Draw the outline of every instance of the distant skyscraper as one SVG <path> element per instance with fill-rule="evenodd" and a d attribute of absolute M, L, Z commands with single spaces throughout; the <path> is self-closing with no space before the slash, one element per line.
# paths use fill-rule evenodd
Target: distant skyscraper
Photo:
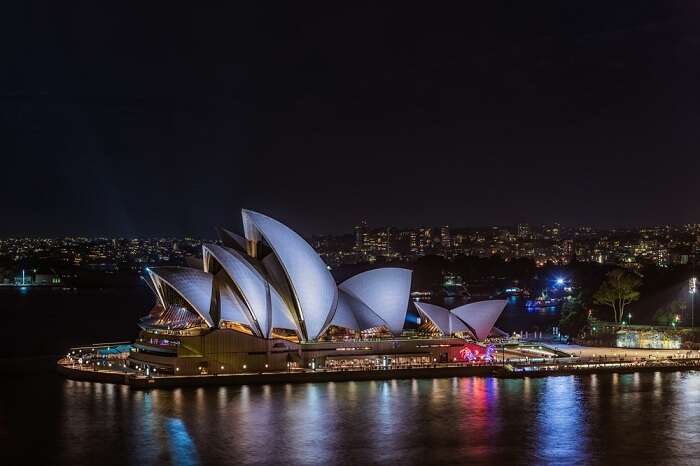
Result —
<path fill-rule="evenodd" d="M 554 223 L 552 229 L 552 236 L 556 238 L 558 238 L 559 237 L 561 228 L 559 223 Z"/>
<path fill-rule="evenodd" d="M 409 234 L 409 242 L 410 252 L 416 254 L 419 252 L 418 236 L 418 232 L 414 230 L 412 230 Z"/>
<path fill-rule="evenodd" d="M 355 249 L 359 251 L 363 250 L 365 246 L 365 240 L 367 233 L 368 228 L 367 227 L 367 223 L 364 219 L 360 224 L 354 227 L 355 237 Z"/>
<path fill-rule="evenodd" d="M 451 246 L 451 238 L 449 226 L 442 226 L 440 229 L 440 240 L 443 248 L 448 250 Z"/>
<path fill-rule="evenodd" d="M 517 225 L 518 238 L 528 238 L 530 235 L 530 228 L 528 224 L 525 223 L 521 223 Z"/>

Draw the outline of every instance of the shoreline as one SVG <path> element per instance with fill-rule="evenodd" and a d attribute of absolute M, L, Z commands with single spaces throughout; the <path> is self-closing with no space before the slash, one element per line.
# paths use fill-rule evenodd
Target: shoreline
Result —
<path fill-rule="evenodd" d="M 346 371 L 288 372 L 271 372 L 215 375 L 175 376 L 162 376 L 150 377 L 113 371 L 95 370 L 73 367 L 57 362 L 56 368 L 60 375 L 72 380 L 125 385 L 135 389 L 170 388 L 208 386 L 245 385 L 299 383 L 314 383 L 381 380 L 393 380 L 419 378 L 481 377 L 494 377 L 508 379 L 536 378 L 561 376 L 618 373 L 695 371 L 700 369 L 700 360 L 695 359 L 670 363 L 664 361 L 651 363 L 627 363 L 617 362 L 582 365 L 578 367 L 568 365 L 555 369 L 547 369 L 515 370 L 506 366 L 496 365 L 394 369 L 381 370 Z"/>
<path fill-rule="evenodd" d="M 161 376 L 151 377 L 106 371 L 96 371 L 85 369 L 77 369 L 59 363 L 56 368 L 60 374 L 70 379 L 75 380 L 121 384 L 137 389 L 162 388 L 173 388 L 191 386 L 220 385 L 278 384 L 293 383 L 315 383 L 353 381 L 386 380 L 417 378 L 437 378 L 483 376 L 495 376 L 500 367 L 490 365 L 462 367 L 445 367 L 402 369 L 352 371 L 283 372 L 273 372 L 215 375 L 175 376 Z"/>

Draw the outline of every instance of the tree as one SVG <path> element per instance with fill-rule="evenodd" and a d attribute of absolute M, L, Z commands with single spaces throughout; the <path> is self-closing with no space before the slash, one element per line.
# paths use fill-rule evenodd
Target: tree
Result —
<path fill-rule="evenodd" d="M 571 297 L 562 304 L 560 323 L 559 324 L 560 333 L 574 338 L 578 337 L 589 325 L 588 312 L 583 302 L 582 296 L 579 294 Z"/>
<path fill-rule="evenodd" d="M 678 322 L 680 314 L 681 316 L 686 308 L 686 300 L 682 298 L 675 300 L 656 310 L 654 317 L 655 322 L 660 325 L 670 326 L 674 322 Z"/>
<path fill-rule="evenodd" d="M 612 309 L 615 322 L 621 322 L 623 318 L 625 306 L 639 299 L 640 293 L 636 290 L 641 286 L 642 282 L 638 276 L 630 273 L 622 269 L 614 269 L 606 274 L 606 278 L 593 296 L 594 303 L 611 307 Z"/>

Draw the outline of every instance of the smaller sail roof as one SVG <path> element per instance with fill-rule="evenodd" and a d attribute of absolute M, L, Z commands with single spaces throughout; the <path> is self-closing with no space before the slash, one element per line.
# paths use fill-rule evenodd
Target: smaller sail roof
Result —
<path fill-rule="evenodd" d="M 456 308 L 451 311 L 472 329 L 477 339 L 482 340 L 488 337 L 496 321 L 503 311 L 507 303 L 507 300 L 486 300 L 467 304 Z"/>
<path fill-rule="evenodd" d="M 466 332 L 473 333 L 471 329 L 461 320 L 457 316 L 450 312 L 450 334 L 462 332 Z"/>
<path fill-rule="evenodd" d="M 181 296 L 206 323 L 210 327 L 216 326 L 210 314 L 213 280 L 213 276 L 206 272 L 197 269 L 182 267 L 154 267 L 147 270 L 153 281 L 161 280 Z"/>
<path fill-rule="evenodd" d="M 471 329 L 453 313 L 447 309 L 433 304 L 421 302 L 414 302 L 416 308 L 432 322 L 443 334 L 448 335 L 461 332 L 468 332 L 472 333 Z"/>
<path fill-rule="evenodd" d="M 400 335 L 403 329 L 408 308 L 412 272 L 408 269 L 389 267 L 385 267 L 361 273 L 350 278 L 339 285 L 339 289 L 361 302 L 382 320 L 394 335 Z"/>
<path fill-rule="evenodd" d="M 356 307 L 357 301 L 346 293 L 341 290 L 338 297 L 338 304 L 333 318 L 330 324 L 354 330 L 360 330 L 360 326 L 355 316 L 355 312 L 352 307 Z"/>
<path fill-rule="evenodd" d="M 334 316 L 330 324 L 356 330 L 365 330 L 383 326 L 389 327 L 388 323 L 378 315 L 363 302 L 341 289 L 339 293 L 338 305 Z"/>
<path fill-rule="evenodd" d="M 440 306 L 422 302 L 414 302 L 415 307 L 425 316 L 444 334 L 449 335 L 450 333 L 450 314 L 449 310 Z"/>

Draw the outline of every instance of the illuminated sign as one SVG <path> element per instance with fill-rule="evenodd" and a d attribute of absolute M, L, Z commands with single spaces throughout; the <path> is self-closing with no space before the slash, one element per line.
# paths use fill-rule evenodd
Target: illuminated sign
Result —
<path fill-rule="evenodd" d="M 490 344 L 485 347 L 474 343 L 465 343 L 465 345 L 460 349 L 459 354 L 463 360 L 472 362 L 481 361 L 491 362 L 494 358 L 495 346 Z"/>

